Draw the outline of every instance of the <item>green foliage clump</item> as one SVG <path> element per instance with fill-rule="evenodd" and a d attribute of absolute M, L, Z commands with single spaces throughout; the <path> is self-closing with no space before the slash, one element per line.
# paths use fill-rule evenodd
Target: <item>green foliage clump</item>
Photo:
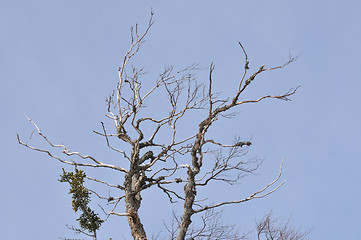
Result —
<path fill-rule="evenodd" d="M 72 206 L 74 211 L 77 212 L 79 209 L 82 213 L 81 216 L 75 220 L 79 221 L 80 226 L 83 230 L 87 230 L 92 233 L 99 229 L 104 220 L 100 219 L 100 218 L 88 205 L 90 202 L 90 197 L 91 193 L 84 185 L 84 179 L 87 175 L 81 170 L 75 169 L 75 173 L 73 172 L 66 172 L 63 168 L 63 174 L 59 176 L 62 177 L 58 180 L 61 182 L 65 182 L 69 183 L 71 187 L 69 193 L 72 194 Z"/>

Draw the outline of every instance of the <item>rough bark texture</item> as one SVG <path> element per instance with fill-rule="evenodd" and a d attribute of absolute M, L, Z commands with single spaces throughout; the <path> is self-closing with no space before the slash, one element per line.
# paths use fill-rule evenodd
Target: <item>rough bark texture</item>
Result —
<path fill-rule="evenodd" d="M 194 203 L 196 191 L 195 190 L 194 176 L 193 172 L 189 168 L 188 173 L 188 183 L 184 186 L 185 196 L 184 211 L 179 228 L 178 234 L 177 236 L 177 240 L 184 240 L 188 229 L 191 223 L 191 216 L 192 216 L 194 212 L 192 207 Z"/>
<path fill-rule="evenodd" d="M 134 193 L 131 189 L 133 184 L 137 182 L 136 178 L 134 176 L 128 180 L 127 179 L 125 180 L 131 182 L 129 188 L 127 188 L 125 200 L 126 204 L 126 210 L 128 223 L 131 229 L 131 233 L 134 239 L 137 240 L 143 240 L 147 239 L 145 231 L 142 223 L 141 222 L 138 212 L 141 202 L 141 197 L 139 193 Z M 131 179 L 133 178 L 134 180 Z"/>
<path fill-rule="evenodd" d="M 196 195 L 196 191 L 195 176 L 199 173 L 202 162 L 202 152 L 201 148 L 204 141 L 204 135 L 211 122 L 208 118 L 202 122 L 199 126 L 199 132 L 197 135 L 195 142 L 191 151 L 193 170 L 189 166 L 187 173 L 188 174 L 187 181 L 188 181 L 184 188 L 185 197 L 184 210 L 179 229 L 177 237 L 177 240 L 184 240 L 188 229 L 191 223 L 191 216 L 195 213 L 193 209 L 193 205 L 195 200 Z M 199 158 L 197 155 L 198 152 Z"/>
<path fill-rule="evenodd" d="M 145 230 L 139 216 L 138 211 L 141 205 L 141 200 L 140 189 L 144 184 L 143 177 L 139 168 L 139 148 L 137 142 L 133 146 L 131 155 L 132 155 L 130 166 L 130 170 L 125 176 L 124 187 L 125 185 L 125 201 L 127 217 L 128 223 L 131 229 L 131 234 L 135 240 L 145 240 L 147 239 Z"/>

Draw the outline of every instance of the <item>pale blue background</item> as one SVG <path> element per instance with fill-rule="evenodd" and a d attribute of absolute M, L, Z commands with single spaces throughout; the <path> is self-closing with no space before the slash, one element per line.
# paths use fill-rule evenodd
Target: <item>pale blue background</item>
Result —
<path fill-rule="evenodd" d="M 216 66 L 214 78 L 217 89 L 231 95 L 241 72 L 244 60 L 237 42 L 241 41 L 247 49 L 252 70 L 263 64 L 272 66 L 286 62 L 290 51 L 293 55 L 303 54 L 298 61 L 282 71 L 265 74 L 250 87 L 249 96 L 280 93 L 298 85 L 303 85 L 291 102 L 271 100 L 243 108 L 233 124 L 227 123 L 215 133 L 229 139 L 237 133 L 244 139 L 252 138 L 253 144 L 248 157 L 258 157 L 265 160 L 257 175 L 245 178 L 236 190 L 212 189 L 211 195 L 229 194 L 231 199 L 244 196 L 262 186 L 275 176 L 282 157 L 286 157 L 284 172 L 285 186 L 268 198 L 225 209 L 224 218 L 225 223 L 236 223 L 243 232 L 253 228 L 255 221 L 271 210 L 278 216 L 293 216 L 293 223 L 306 229 L 314 227 L 311 239 L 359 239 L 361 235 L 361 186 L 360 161 L 361 109 L 360 16 L 361 4 L 357 1 L 288 1 L 284 0 L 172 1 L 86 1 L 82 0 L 42 1 L 1 0 L 0 5 L 0 46 L 1 166 L 1 239 L 57 239 L 61 237 L 78 237 L 64 226 L 75 224 L 66 185 L 57 182 L 62 165 L 42 154 L 33 152 L 17 144 L 15 134 L 19 133 L 25 139 L 32 130 L 32 126 L 25 118 L 24 113 L 32 117 L 52 140 L 68 145 L 72 150 L 92 154 L 100 158 L 110 156 L 103 139 L 91 133 L 92 128 L 100 130 L 100 121 L 105 121 L 105 98 L 116 85 L 118 68 L 129 43 L 129 27 L 137 21 L 143 28 L 147 23 L 151 6 L 155 14 L 155 23 L 137 60 L 150 74 L 157 74 L 166 65 L 185 66 L 195 62 L 206 68 L 213 60 Z M 166 196 L 145 193 L 142 214 L 148 232 L 156 232 L 162 229 L 162 220 L 168 218 L 171 206 L 166 204 Z M 100 233 L 100 239 L 129 239 L 129 231 L 125 218 L 113 217 Z M 200 72 L 200 81 L 206 80 L 206 72 Z M 158 218 L 151 218 L 157 212 Z M 43 145 L 38 141 L 34 141 L 39 146 Z"/>

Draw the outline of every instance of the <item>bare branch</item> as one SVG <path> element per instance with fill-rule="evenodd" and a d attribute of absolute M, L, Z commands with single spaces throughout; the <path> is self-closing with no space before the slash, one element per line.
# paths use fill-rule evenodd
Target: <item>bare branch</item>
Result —
<path fill-rule="evenodd" d="M 193 211 L 196 213 L 201 212 L 206 210 L 219 207 L 225 205 L 242 203 L 250 200 L 258 198 L 262 198 L 272 193 L 282 186 L 286 181 L 287 180 L 285 180 L 270 191 L 267 191 L 267 189 L 275 184 L 280 178 L 282 174 L 282 166 L 284 161 L 284 157 L 283 159 L 280 166 L 280 170 L 278 175 L 273 181 L 268 184 L 263 188 L 262 189 L 255 192 L 248 197 L 240 200 L 232 201 L 227 201 L 216 204 L 210 206 L 206 206 L 200 209 L 196 210 Z"/>
<path fill-rule="evenodd" d="M 240 141 L 232 145 L 227 145 L 220 143 L 213 141 L 215 140 L 210 139 L 209 140 L 205 140 L 205 143 L 212 143 L 219 146 L 223 147 L 227 147 L 227 148 L 231 147 L 235 147 L 250 146 L 252 145 L 252 143 L 248 141 L 246 142 L 242 142 Z"/>
<path fill-rule="evenodd" d="M 129 216 L 129 214 L 127 213 L 119 213 L 111 211 L 108 211 L 109 214 L 119 216 Z"/>
<path fill-rule="evenodd" d="M 247 71 L 249 68 L 249 63 L 247 54 L 242 44 L 240 43 L 242 42 L 238 42 L 240 46 L 241 47 L 243 52 L 245 56 L 245 60 L 244 71 L 243 75 L 240 81 L 239 88 L 238 86 L 238 91 L 241 91 L 241 88 L 243 84 L 243 82 L 247 73 Z"/>
<path fill-rule="evenodd" d="M 285 223 L 281 222 L 280 223 L 278 218 L 273 218 L 272 216 L 272 212 L 269 212 L 263 219 L 257 223 L 257 239 L 260 240 L 262 235 L 267 240 L 277 240 L 275 239 L 284 240 L 308 240 L 307 236 L 310 234 L 310 230 L 308 231 L 302 231 L 301 228 L 297 228 L 291 225 L 290 224 L 290 219 L 288 219 Z"/>
<path fill-rule="evenodd" d="M 133 27 L 131 30 L 131 35 L 132 39 L 131 46 L 127 53 L 125 55 L 123 59 L 122 65 L 119 69 L 118 71 L 119 75 L 119 82 L 117 90 L 117 107 L 119 111 L 119 124 L 122 125 L 125 123 L 126 119 L 123 119 L 122 107 L 120 102 L 122 98 L 121 96 L 121 92 L 123 83 L 123 74 L 125 70 L 126 65 L 129 61 L 139 50 L 141 46 L 144 42 L 144 39 L 154 22 L 153 21 L 153 17 L 154 13 L 152 11 L 151 13 L 150 20 L 149 20 L 147 28 L 141 36 L 138 35 L 138 25 L 136 25 L 135 30 L 135 36 L 133 33 Z"/>
<path fill-rule="evenodd" d="M 104 184 L 110 187 L 117 188 L 123 190 L 124 190 L 124 187 L 120 186 L 121 185 L 116 185 L 110 184 L 104 181 L 97 179 L 86 176 L 87 179 L 97 182 Z"/>
<path fill-rule="evenodd" d="M 170 202 L 172 203 L 176 203 L 176 201 L 173 201 L 173 199 L 170 194 L 172 194 L 178 198 L 178 199 L 185 200 L 184 198 L 179 195 L 174 191 L 167 189 L 159 184 L 158 183 L 158 187 L 163 190 L 163 191 L 168 197 Z"/>
<path fill-rule="evenodd" d="M 255 103 L 259 102 L 264 99 L 269 98 L 274 98 L 283 100 L 287 101 L 291 101 L 290 100 L 288 97 L 296 93 L 296 92 L 300 86 L 299 86 L 294 89 L 290 89 L 287 93 L 280 95 L 273 96 L 269 95 L 264 96 L 256 100 L 247 100 L 235 103 L 237 104 L 235 105 L 240 105 L 246 103 Z"/>
<path fill-rule="evenodd" d="M 47 150 L 42 149 L 30 146 L 27 142 L 31 139 L 30 138 L 25 142 L 21 142 L 19 135 L 17 135 L 17 139 L 19 143 L 20 144 L 30 149 L 41 152 L 47 153 L 50 157 L 55 159 L 65 164 L 74 165 L 92 167 L 101 167 L 108 168 L 120 171 L 126 173 L 126 169 L 113 165 L 103 163 L 97 160 L 93 157 L 89 155 L 83 155 L 77 152 L 72 152 L 62 144 L 53 144 L 41 131 L 34 121 L 27 117 L 28 120 L 34 125 L 37 130 L 39 135 L 52 147 L 57 148 L 63 148 L 63 153 L 68 156 L 76 155 L 83 159 L 91 159 L 96 164 L 79 163 L 77 162 L 64 160 L 54 155 Z"/>
<path fill-rule="evenodd" d="M 103 137 L 104 136 L 105 137 L 107 144 L 107 146 L 113 150 L 122 154 L 124 154 L 122 155 L 130 161 L 130 158 L 126 155 L 125 151 L 123 151 L 113 147 L 110 145 L 108 137 L 110 135 L 107 135 L 105 127 L 103 122 L 101 122 L 101 123 L 104 133 Z"/>
<path fill-rule="evenodd" d="M 212 111 L 213 104 L 212 97 L 212 74 L 214 70 L 215 66 L 214 67 L 213 61 L 210 66 L 209 73 L 209 88 L 208 92 L 209 108 L 209 115 L 211 115 Z"/>

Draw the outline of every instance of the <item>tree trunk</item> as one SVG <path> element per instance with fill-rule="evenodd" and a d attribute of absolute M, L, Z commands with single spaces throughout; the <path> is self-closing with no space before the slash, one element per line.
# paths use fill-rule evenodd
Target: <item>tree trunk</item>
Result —
<path fill-rule="evenodd" d="M 125 177 L 126 194 L 125 199 L 127 217 L 128 223 L 131 229 L 131 233 L 134 239 L 135 240 L 147 240 L 146 233 L 140 219 L 138 212 L 141 202 L 141 197 L 139 191 L 137 191 L 137 187 L 138 187 L 140 182 L 141 182 L 139 174 L 131 174 L 131 172 L 129 172 Z"/>
<path fill-rule="evenodd" d="M 185 194 L 184 212 L 182 217 L 177 236 L 177 240 L 184 240 L 188 229 L 192 221 L 191 222 L 191 217 L 194 213 L 193 208 L 192 209 L 194 202 L 196 193 L 195 188 L 194 175 L 192 171 L 188 169 L 188 181 L 184 188 Z"/>

